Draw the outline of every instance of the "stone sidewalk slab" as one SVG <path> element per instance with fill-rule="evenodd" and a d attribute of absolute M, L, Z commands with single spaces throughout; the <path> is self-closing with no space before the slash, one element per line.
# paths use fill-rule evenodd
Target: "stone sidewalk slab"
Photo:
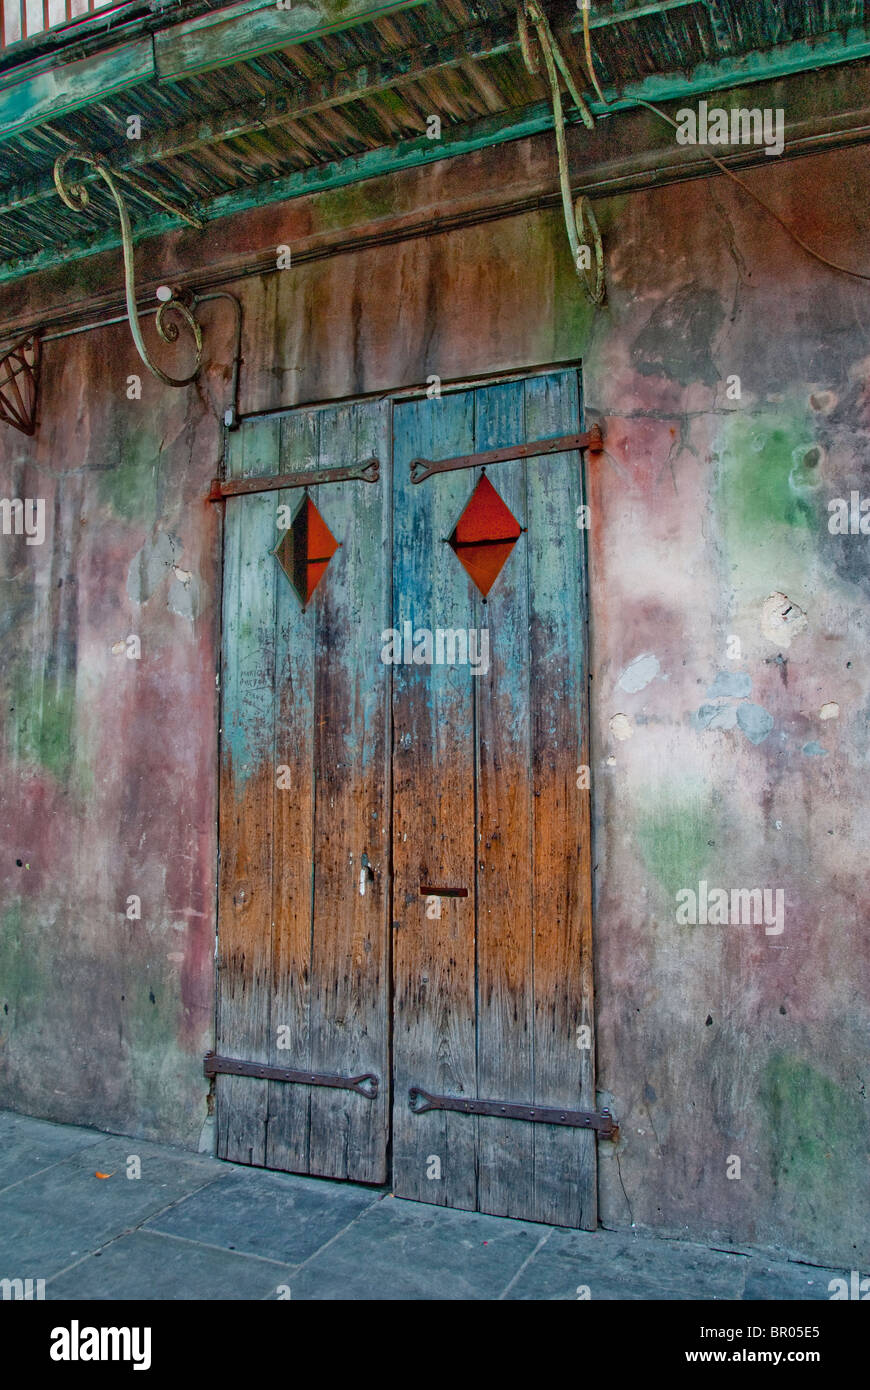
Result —
<path fill-rule="evenodd" d="M 408 1300 L 495 1300 L 535 1250 L 548 1228 L 523 1222 L 401 1200 L 389 1196 L 367 1211 L 326 1249 L 314 1257 L 290 1280 L 293 1299 Z"/>
<path fill-rule="evenodd" d="M 222 1181 L 217 1198 L 211 1185 L 147 1221 L 145 1228 L 299 1266 L 365 1211 L 379 1201 L 379 1190 L 331 1181 L 247 1168 L 231 1167 Z"/>
<path fill-rule="evenodd" d="M 196 1243 L 156 1234 L 141 1229 L 114 1242 L 52 1280 L 46 1290 L 46 1299 L 80 1301 L 113 1300 L 155 1301 L 248 1300 L 278 1299 L 281 1288 L 289 1288 L 293 1270 L 274 1262 L 244 1256 Z"/>
<path fill-rule="evenodd" d="M 554 1228 L 540 1250 L 505 1297 L 510 1300 L 621 1300 L 638 1301 L 738 1300 L 742 1297 L 747 1259 L 736 1254 L 715 1252 L 699 1245 L 606 1232 L 585 1232 Z"/>
<path fill-rule="evenodd" d="M 74 1153 L 98 1143 L 103 1136 L 93 1131 L 23 1116 L 7 1111 L 0 1111 L 0 1191 L 64 1160 Z"/>
<path fill-rule="evenodd" d="M 175 1301 L 289 1299 L 299 1301 L 684 1301 L 798 1301 L 830 1298 L 829 1280 L 850 1274 L 748 1250 L 736 1252 L 644 1233 L 570 1230 L 397 1199 L 388 1190 L 226 1164 L 203 1154 L 0 1111 L 0 1279 L 45 1279 L 45 1299 Z M 141 1177 L 127 1177 L 129 1157 L 139 1158 Z"/>
<path fill-rule="evenodd" d="M 213 1159 L 139 1140 L 98 1135 L 97 1142 L 82 1147 L 62 1161 L 0 1191 L 0 1269 L 22 1268 L 46 1279 L 80 1258 L 206 1184 L 224 1181 L 230 1170 Z M 131 1180 L 125 1175 L 128 1156 L 139 1156 L 143 1176 Z M 97 1172 L 111 1175 L 98 1179 Z"/>

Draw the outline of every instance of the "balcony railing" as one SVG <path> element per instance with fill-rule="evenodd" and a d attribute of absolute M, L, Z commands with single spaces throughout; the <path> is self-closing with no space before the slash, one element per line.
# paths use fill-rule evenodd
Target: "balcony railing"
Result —
<path fill-rule="evenodd" d="M 119 6 L 125 0 L 0 0 L 0 50 L 22 41 L 88 16 L 97 11 Z"/>

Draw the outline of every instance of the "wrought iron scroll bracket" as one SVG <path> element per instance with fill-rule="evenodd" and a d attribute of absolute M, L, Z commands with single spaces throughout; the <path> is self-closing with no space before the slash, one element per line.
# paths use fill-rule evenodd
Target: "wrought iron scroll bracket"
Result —
<path fill-rule="evenodd" d="M 585 125 L 592 130 L 594 119 L 576 84 L 572 71 L 554 36 L 539 0 L 519 0 L 517 12 L 519 42 L 525 65 L 532 75 L 540 73 L 540 60 L 534 48 L 530 24 L 534 26 L 536 42 L 544 61 L 550 91 L 556 139 L 560 185 L 566 230 L 576 272 L 590 301 L 600 305 L 605 293 L 605 263 L 600 233 L 590 200 L 583 195 L 573 200 L 570 183 L 564 118 L 559 78 L 560 74 Z"/>
<path fill-rule="evenodd" d="M 126 306 L 134 343 L 144 364 L 153 375 L 169 386 L 182 387 L 190 383 L 200 370 L 202 359 L 202 331 L 194 316 L 195 299 L 192 295 L 180 296 L 175 292 L 159 306 L 156 317 L 157 331 L 164 342 L 173 343 L 179 338 L 178 324 L 165 318 L 170 311 L 178 316 L 192 334 L 196 352 L 194 369 L 183 377 L 171 377 L 152 361 L 142 335 L 136 301 L 131 220 L 118 182 L 123 180 L 139 193 L 195 227 L 202 228 L 203 222 L 186 209 L 157 193 L 132 176 L 112 169 L 103 157 L 82 149 L 71 149 L 58 157 L 54 166 L 54 180 L 59 196 L 72 211 L 82 211 L 88 206 L 89 196 L 86 184 L 67 181 L 67 166 L 72 160 L 91 166 L 107 186 L 117 206 L 120 222 L 124 263 Z"/>

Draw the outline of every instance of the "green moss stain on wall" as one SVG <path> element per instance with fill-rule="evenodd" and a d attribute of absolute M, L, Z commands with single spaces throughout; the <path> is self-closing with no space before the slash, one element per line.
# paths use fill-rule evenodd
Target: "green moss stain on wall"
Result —
<path fill-rule="evenodd" d="M 843 1196 L 845 1179 L 842 1169 L 843 1153 L 852 1153 L 866 1169 L 867 1123 L 858 1099 L 804 1061 L 778 1053 L 770 1058 L 761 1077 L 760 1100 L 767 1119 L 766 1129 L 771 1138 L 769 1159 L 773 1181 L 790 1199 L 797 1215 L 807 1226 L 825 1216 Z"/>
<path fill-rule="evenodd" d="M 23 1015 L 30 1005 L 37 1013 L 41 1007 L 44 990 L 43 969 L 33 948 L 34 944 L 26 927 L 21 898 L 15 898 L 0 913 L 0 1011 L 0 1036 L 7 1033 L 14 1022 L 20 1026 L 26 1021 Z"/>
<path fill-rule="evenodd" d="M 358 183 L 320 193 L 317 200 L 315 216 L 319 227 L 326 229 L 355 226 L 368 221 L 388 217 L 394 213 L 396 194 L 393 185 L 387 180 Z"/>
<path fill-rule="evenodd" d="M 75 697 L 75 683 L 73 677 L 67 673 L 34 677 L 29 667 L 19 665 L 11 672 L 8 687 L 8 698 L 10 741 L 18 761 L 40 764 L 62 783 L 68 782 L 74 759 Z"/>
<path fill-rule="evenodd" d="M 189 1069 L 189 1061 L 178 1045 L 182 1009 L 177 976 L 170 971 L 161 976 L 155 970 L 144 973 L 139 965 L 135 980 L 128 984 L 126 995 L 125 1045 L 131 1076 L 131 1088 L 135 1096 L 134 1109 L 144 1129 L 157 1131 L 170 1127 L 178 1119 L 173 1114 L 171 1097 L 179 1075 Z"/>
<path fill-rule="evenodd" d="M 688 887 L 696 891 L 700 879 L 715 882 L 717 822 L 707 788 L 690 786 L 684 787 L 648 787 L 639 794 L 635 816 L 635 831 L 639 848 L 647 868 L 661 887 L 665 898 L 676 907 L 676 893 Z"/>
<path fill-rule="evenodd" d="M 749 599 L 775 591 L 803 590 L 807 583 L 807 562 L 815 553 L 820 542 L 813 472 L 806 461 L 817 456 L 813 425 L 803 405 L 785 404 L 778 413 L 729 417 L 718 442 L 718 478 L 715 497 L 731 580 Z"/>
<path fill-rule="evenodd" d="M 122 441 L 117 463 L 99 474 L 98 489 L 99 500 L 118 516 L 130 521 L 151 523 L 157 514 L 157 493 L 160 458 L 159 444 L 149 437 L 145 430 L 129 433 Z"/>
<path fill-rule="evenodd" d="M 539 276 L 552 268 L 553 279 L 552 296 L 553 311 L 552 322 L 548 322 L 548 315 L 540 315 L 539 322 L 542 331 L 546 332 L 546 341 L 536 345 L 540 360 L 568 360 L 585 356 L 593 333 L 606 310 L 592 304 L 575 271 L 561 209 L 533 221 L 533 242 L 529 252 L 529 274 Z M 540 245 L 534 245 L 539 237 Z"/>

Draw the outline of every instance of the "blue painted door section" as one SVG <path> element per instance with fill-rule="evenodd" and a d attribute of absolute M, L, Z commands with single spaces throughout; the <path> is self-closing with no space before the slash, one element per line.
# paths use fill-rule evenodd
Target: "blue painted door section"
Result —
<path fill-rule="evenodd" d="M 493 534 L 470 546 L 470 568 L 489 583 L 488 546 L 504 561 L 485 598 L 450 543 L 481 478 L 481 468 L 438 473 L 415 485 L 408 470 L 414 458 L 438 460 L 576 432 L 581 428 L 578 372 L 566 371 L 397 404 L 394 411 L 393 627 L 433 632 L 433 659 L 393 666 L 394 1051 L 393 1186 L 397 1196 L 581 1228 L 596 1225 L 596 1153 L 593 1133 L 579 1129 L 435 1109 L 413 1114 L 409 1091 L 554 1107 L 594 1109 L 589 820 L 589 795 L 577 770 L 586 764 L 586 623 L 583 542 L 576 511 L 584 499 L 577 452 L 498 463 L 485 469 L 486 478 L 518 527 L 486 492 Z M 477 666 L 438 661 L 438 630 L 476 636 Z M 463 896 L 421 892 L 441 887 Z"/>
<path fill-rule="evenodd" d="M 228 472 L 240 478 L 310 470 L 311 486 L 226 499 L 222 695 L 221 861 L 218 945 L 218 1055 L 324 1077 L 377 1076 L 377 1097 L 339 1086 L 224 1074 L 216 1076 L 218 1153 L 237 1162 L 372 1182 L 391 1180 L 397 1196 L 571 1226 L 594 1227 L 597 1218 L 595 1138 L 589 1130 L 437 1108 L 419 1114 L 419 1095 L 594 1110 L 589 811 L 586 699 L 586 614 L 580 456 L 576 451 L 440 472 L 414 484 L 410 466 L 580 431 L 580 378 L 574 369 L 426 395 L 297 410 L 245 423 L 234 437 Z M 374 455 L 380 460 L 380 481 L 317 481 L 324 469 L 351 465 Z"/>
<path fill-rule="evenodd" d="M 311 486 L 227 498 L 225 504 L 217 1051 L 222 1057 L 340 1078 L 372 1074 L 379 1080 L 375 1098 L 356 1090 L 231 1075 L 216 1076 L 218 1154 L 236 1162 L 369 1182 L 385 1180 L 389 1106 L 389 878 L 389 675 L 375 641 L 389 614 L 389 492 L 382 475 L 389 458 L 389 404 L 376 402 L 298 411 L 245 424 L 234 437 L 228 472 L 238 478 L 310 471 Z M 376 456 L 382 464 L 381 481 L 317 482 L 318 473 Z"/>

